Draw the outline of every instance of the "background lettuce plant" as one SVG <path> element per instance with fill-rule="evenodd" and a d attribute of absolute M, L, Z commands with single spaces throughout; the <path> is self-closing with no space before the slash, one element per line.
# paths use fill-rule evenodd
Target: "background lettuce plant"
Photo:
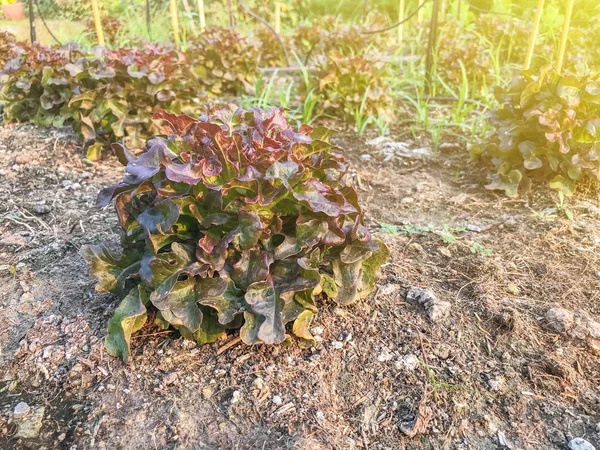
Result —
<path fill-rule="evenodd" d="M 529 185 L 531 178 L 537 175 L 548 180 L 551 188 L 562 191 L 564 195 L 572 195 L 576 181 L 586 176 L 591 176 L 600 179 L 600 76 L 596 74 L 581 77 L 560 75 L 549 66 L 544 66 L 538 75 L 528 70 L 508 91 L 499 91 L 496 98 L 503 106 L 491 114 L 491 120 L 494 130 L 483 143 L 471 146 L 472 159 L 484 158 L 491 160 L 497 170 L 488 188 L 504 190 L 509 197 L 517 196 L 519 187 Z"/>
<path fill-rule="evenodd" d="M 297 131 L 291 129 L 281 110 L 243 109 L 231 105 L 214 107 L 198 120 L 159 111 L 154 118 L 165 120 L 168 137 L 156 137 L 148 141 L 143 153 L 137 158 L 119 144 L 114 148 L 127 173 L 121 184 L 104 189 L 98 197 L 98 206 L 105 206 L 114 198 L 124 236 L 122 256 L 115 255 L 102 245 L 84 247 L 82 251 L 98 281 L 97 290 L 113 292 L 124 297 L 111 322 L 106 343 L 109 353 L 127 360 L 130 354 L 129 341 L 132 334 L 144 325 L 151 311 L 156 311 L 156 321 L 164 327 L 174 326 L 185 337 L 201 343 L 213 342 L 227 330 L 240 328 L 240 336 L 245 343 L 279 343 L 286 339 L 286 324 L 300 338 L 310 341 L 309 325 L 317 311 L 317 306 L 326 296 L 345 306 L 366 296 L 374 289 L 378 270 L 390 254 L 383 243 L 373 239 L 363 222 L 363 215 L 354 189 L 343 182 L 347 167 L 342 150 L 328 142 L 328 129 L 303 126 Z"/>
<path fill-rule="evenodd" d="M 361 54 L 354 56 L 345 56 L 337 52 L 333 52 L 317 66 L 317 75 L 314 81 L 319 83 L 314 91 L 323 98 L 322 113 L 349 121 L 355 120 L 357 116 L 366 117 L 370 116 L 390 119 L 392 115 L 392 98 L 390 92 L 388 65 L 376 54 Z"/>
<path fill-rule="evenodd" d="M 254 88 L 256 79 L 259 75 L 260 43 L 251 42 L 248 38 L 226 28 L 220 27 L 210 27 L 198 36 L 185 51 L 192 64 L 192 70 L 204 88 L 208 95 L 219 96 L 223 94 L 240 95 L 244 93 L 252 93 Z"/>

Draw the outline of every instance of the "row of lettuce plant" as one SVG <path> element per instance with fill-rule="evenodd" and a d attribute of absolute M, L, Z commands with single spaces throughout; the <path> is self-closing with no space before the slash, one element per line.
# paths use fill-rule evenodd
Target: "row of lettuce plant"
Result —
<path fill-rule="evenodd" d="M 31 122 L 45 126 L 61 126 L 69 122 L 81 138 L 89 145 L 88 156 L 93 159 L 97 158 L 101 149 L 109 143 L 126 138 L 130 145 L 138 147 L 154 132 L 152 114 L 159 109 L 194 114 L 201 110 L 201 104 L 222 95 L 240 95 L 250 89 L 259 73 L 257 51 L 245 43 L 245 38 L 229 30 L 217 28 L 208 30 L 184 51 L 165 45 L 146 44 L 143 48 L 124 48 L 113 50 L 97 46 L 87 53 L 72 44 L 59 48 L 14 41 L 7 33 L 0 36 L 0 60 L 3 64 L 0 73 L 0 100 L 3 104 L 5 121 Z M 236 44 L 239 51 L 226 51 L 227 47 Z"/>

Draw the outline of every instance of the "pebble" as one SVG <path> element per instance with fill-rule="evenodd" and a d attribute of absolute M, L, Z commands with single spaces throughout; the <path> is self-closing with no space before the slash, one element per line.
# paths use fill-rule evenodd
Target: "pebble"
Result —
<path fill-rule="evenodd" d="M 449 302 L 439 300 L 431 290 L 427 289 L 422 289 L 413 287 L 409 289 L 406 295 L 406 300 L 409 301 L 416 302 L 424 306 L 425 309 L 429 318 L 432 322 L 436 322 L 442 319 L 448 315 L 451 305 Z"/>
<path fill-rule="evenodd" d="M 379 294 L 384 295 L 393 295 L 398 294 L 398 293 L 402 288 L 400 284 L 394 283 L 389 283 L 379 287 Z"/>
<path fill-rule="evenodd" d="M 233 404 L 238 403 L 241 398 L 241 394 L 240 391 L 237 390 L 233 392 L 231 402 L 229 403 Z"/>
<path fill-rule="evenodd" d="M 281 405 L 283 402 L 282 397 L 278 395 L 274 395 L 272 399 L 272 403 L 277 406 Z"/>
<path fill-rule="evenodd" d="M 6 176 L 8 173 L 8 171 L 3 169 L 1 170 L 0 171 L 0 176 Z"/>
<path fill-rule="evenodd" d="M 419 360 L 417 356 L 413 354 L 405 354 L 400 360 L 396 362 L 396 367 L 398 370 L 411 371 L 415 370 L 419 364 Z"/>
<path fill-rule="evenodd" d="M 32 158 L 30 155 L 24 154 L 22 155 L 18 155 L 15 159 L 15 163 L 21 165 L 23 165 L 28 164 L 32 162 Z"/>
<path fill-rule="evenodd" d="M 38 437 L 40 433 L 43 423 L 45 412 L 45 407 L 38 407 L 33 412 L 23 419 L 19 425 L 15 436 L 25 439 L 34 439 Z"/>
<path fill-rule="evenodd" d="M 15 419 L 19 419 L 24 417 L 28 415 L 31 409 L 30 408 L 28 404 L 24 402 L 19 402 L 16 406 L 14 410 L 14 417 Z"/>
<path fill-rule="evenodd" d="M 36 203 L 32 208 L 34 213 L 40 215 L 47 214 L 52 211 L 52 207 L 48 205 L 40 203 Z"/>
<path fill-rule="evenodd" d="M 556 307 L 558 308 L 552 308 L 546 312 L 545 317 L 546 322 L 549 328 L 553 331 L 560 333 L 566 332 L 572 327 L 574 319 L 573 313 L 565 309 Z"/>
<path fill-rule="evenodd" d="M 380 362 L 386 362 L 391 360 L 392 358 L 393 360 L 393 354 L 386 348 L 384 348 L 382 352 L 379 355 L 377 359 Z"/>
<path fill-rule="evenodd" d="M 332 341 L 331 343 L 331 347 L 336 350 L 338 350 L 342 348 L 343 347 L 343 343 L 339 341 Z"/>
<path fill-rule="evenodd" d="M 319 336 L 323 334 L 324 330 L 322 327 L 318 326 L 316 327 L 314 327 L 310 330 L 312 335 L 315 336 Z"/>
<path fill-rule="evenodd" d="M 567 445 L 570 450 L 596 450 L 594 446 L 589 442 L 586 440 L 582 438 L 573 438 Z"/>

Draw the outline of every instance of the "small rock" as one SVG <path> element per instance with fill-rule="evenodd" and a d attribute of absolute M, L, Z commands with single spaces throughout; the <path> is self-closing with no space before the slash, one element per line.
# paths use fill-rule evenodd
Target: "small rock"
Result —
<path fill-rule="evenodd" d="M 498 376 L 498 377 L 490 379 L 488 382 L 490 389 L 494 392 L 498 392 L 502 391 L 504 384 L 504 379 L 502 376 Z"/>
<path fill-rule="evenodd" d="M 416 355 L 412 354 L 406 354 L 396 362 L 396 368 L 399 370 L 407 371 L 411 372 L 415 370 L 419 364 L 419 360 Z"/>
<path fill-rule="evenodd" d="M 76 182 L 72 184 L 71 187 L 72 190 L 77 190 L 81 189 L 81 184 Z"/>
<path fill-rule="evenodd" d="M 515 296 L 517 296 L 520 294 L 520 290 L 516 284 L 514 283 L 508 283 L 507 287 L 507 291 L 511 294 Z"/>
<path fill-rule="evenodd" d="M 211 398 L 214 392 L 214 388 L 210 385 L 206 385 L 202 390 L 202 395 L 205 400 Z"/>
<path fill-rule="evenodd" d="M 38 437 L 40 433 L 43 423 L 45 412 L 45 407 L 38 407 L 33 412 L 23 419 L 19 425 L 15 436 L 25 439 L 34 439 Z"/>
<path fill-rule="evenodd" d="M 61 442 L 65 440 L 66 439 L 66 435 L 65 433 L 61 433 L 57 438 L 59 442 Z"/>
<path fill-rule="evenodd" d="M 29 414 L 30 410 L 30 408 L 28 404 L 24 402 L 19 402 L 16 406 L 14 410 L 14 418 L 16 419 L 20 419 L 25 417 Z"/>
<path fill-rule="evenodd" d="M 591 337 L 593 339 L 600 339 L 600 324 L 591 318 L 585 311 L 581 310 L 577 310 L 574 315 L 574 324 L 572 328 L 569 332 L 572 336 L 581 339 L 586 339 Z"/>
<path fill-rule="evenodd" d="M 371 160 L 372 156 L 369 154 L 363 154 L 362 153 L 361 158 L 363 161 L 367 161 Z"/>
<path fill-rule="evenodd" d="M 264 387 L 264 382 L 263 378 L 259 377 L 257 377 L 253 382 L 253 386 L 254 388 L 259 390 L 262 391 Z"/>
<path fill-rule="evenodd" d="M 62 187 L 66 189 L 70 188 L 73 184 L 73 182 L 69 180 L 63 180 L 61 183 Z"/>
<path fill-rule="evenodd" d="M 556 307 L 558 308 L 550 308 L 545 315 L 545 320 L 548 326 L 551 330 L 556 332 L 561 333 L 568 331 L 572 327 L 574 319 L 573 313 L 565 309 Z"/>
<path fill-rule="evenodd" d="M 377 359 L 380 362 L 386 362 L 391 360 L 392 358 L 393 360 L 393 354 L 386 348 L 384 348 L 382 352 L 379 355 Z"/>
<path fill-rule="evenodd" d="M 412 288 L 409 289 L 406 295 L 406 301 L 416 302 L 422 305 L 426 310 L 428 316 L 431 321 L 435 322 L 440 320 L 448 315 L 451 305 L 449 302 L 438 300 L 434 293 L 428 289 Z"/>
<path fill-rule="evenodd" d="M 343 343 L 339 341 L 333 341 L 331 342 L 331 346 L 334 350 L 338 350 L 342 348 L 343 347 Z"/>
<path fill-rule="evenodd" d="M 444 247 L 440 247 L 438 251 L 439 251 L 439 253 L 446 257 L 451 258 L 452 256 L 452 255 L 448 248 Z"/>
<path fill-rule="evenodd" d="M 32 208 L 34 213 L 40 215 L 47 214 L 52 211 L 52 207 L 48 205 L 39 203 L 37 203 Z"/>
<path fill-rule="evenodd" d="M 241 394 L 240 391 L 237 390 L 233 392 L 231 402 L 229 403 L 233 404 L 238 403 L 241 398 Z"/>
<path fill-rule="evenodd" d="M 164 382 L 165 385 L 170 385 L 175 383 L 178 377 L 178 376 L 177 372 L 172 372 L 165 377 Z"/>
<path fill-rule="evenodd" d="M 21 165 L 23 165 L 28 164 L 32 162 L 32 158 L 31 156 L 26 154 L 21 154 L 23 155 L 18 155 L 15 159 L 15 163 Z"/>
<path fill-rule="evenodd" d="M 435 347 L 433 351 L 435 355 L 439 358 L 444 360 L 449 358 L 451 353 L 451 347 L 448 345 L 444 344 L 440 344 Z"/>
<path fill-rule="evenodd" d="M 278 395 L 274 395 L 272 399 L 272 403 L 277 406 L 281 405 L 283 402 L 282 397 Z"/>
<path fill-rule="evenodd" d="M 466 228 L 469 231 L 476 232 L 478 233 L 483 231 L 483 228 L 480 227 L 475 225 L 468 224 L 467 223 Z"/>
<path fill-rule="evenodd" d="M 408 205 L 414 203 L 415 201 L 416 200 L 412 197 L 403 197 L 400 203 L 404 205 Z"/>
<path fill-rule="evenodd" d="M 310 330 L 312 335 L 315 336 L 319 336 L 323 334 L 324 330 L 322 327 L 318 326 L 316 327 L 314 327 Z"/>
<path fill-rule="evenodd" d="M 0 172 L 0 176 L 6 176 L 8 173 L 8 171 L 3 169 L 1 169 Z"/>
<path fill-rule="evenodd" d="M 413 242 L 411 243 L 410 243 L 408 247 L 409 249 L 419 253 L 424 254 L 426 253 L 424 249 L 419 243 Z"/>
<path fill-rule="evenodd" d="M 325 417 L 323 412 L 319 410 L 317 410 L 315 414 L 316 419 L 318 423 L 323 424 L 325 421 Z"/>
<path fill-rule="evenodd" d="M 400 284 L 393 283 L 389 283 L 379 287 L 379 294 L 384 295 L 396 295 L 401 289 L 402 288 Z"/>
<path fill-rule="evenodd" d="M 596 450 L 594 446 L 589 442 L 586 440 L 582 438 L 573 438 L 567 445 L 570 450 Z"/>
<path fill-rule="evenodd" d="M 432 322 L 437 322 L 444 318 L 448 315 L 451 305 L 449 302 L 443 301 L 439 301 L 433 304 L 427 311 L 429 318 Z"/>

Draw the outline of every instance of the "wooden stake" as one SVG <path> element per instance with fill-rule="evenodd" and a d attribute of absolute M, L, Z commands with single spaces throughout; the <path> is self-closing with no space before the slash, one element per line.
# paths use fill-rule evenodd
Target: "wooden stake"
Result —
<path fill-rule="evenodd" d="M 204 32 L 206 28 L 205 14 L 204 5 L 204 0 L 197 0 L 198 9 L 198 13 L 200 22 L 200 32 Z"/>
<path fill-rule="evenodd" d="M 275 23 L 274 27 L 276 32 L 279 34 L 281 33 L 281 3 L 276 1 L 275 6 Z"/>
<path fill-rule="evenodd" d="M 178 17 L 177 4 L 176 0 L 170 0 L 170 12 L 172 20 L 172 24 L 175 41 L 176 45 L 180 45 L 180 41 L 179 24 Z"/>
<path fill-rule="evenodd" d="M 98 2 L 97 0 L 91 0 L 93 16 L 94 17 L 95 27 L 97 35 L 98 45 L 105 46 L 104 34 L 103 33 L 100 12 Z"/>
<path fill-rule="evenodd" d="M 399 3 L 399 8 L 398 21 L 401 22 L 404 20 L 405 10 L 405 0 L 400 0 Z M 403 39 L 404 24 L 400 24 L 398 27 L 398 37 L 399 45 L 402 45 Z"/>
<path fill-rule="evenodd" d="M 192 12 L 188 0 L 182 0 L 183 2 L 184 8 L 189 18 L 191 16 Z M 192 32 L 193 35 L 197 35 L 197 31 L 195 23 L 192 19 L 191 21 L 189 21 L 190 28 Z"/>
<path fill-rule="evenodd" d="M 29 8 L 29 12 L 30 32 L 30 39 L 32 43 L 36 43 L 36 30 L 34 13 L 33 6 L 33 0 L 29 0 L 28 4 Z"/>
<path fill-rule="evenodd" d="M 228 0 L 228 5 L 229 23 L 229 27 L 232 31 L 236 23 L 235 22 L 234 16 L 233 5 L 232 0 Z"/>
<path fill-rule="evenodd" d="M 441 0 L 440 13 L 441 20 L 445 20 L 446 16 L 446 0 Z"/>
<path fill-rule="evenodd" d="M 433 91 L 432 81 L 433 79 L 433 67 L 435 55 L 437 50 L 438 32 L 438 21 L 440 5 L 441 0 L 434 0 L 429 30 L 429 36 L 426 59 L 426 87 L 429 95 L 431 95 Z"/>
<path fill-rule="evenodd" d="M 417 15 L 417 20 L 419 23 L 423 22 L 424 18 L 424 15 L 425 7 L 422 7 L 418 10 Z"/>
<path fill-rule="evenodd" d="M 152 38 L 151 19 L 150 4 L 150 0 L 146 0 L 145 5 L 147 32 L 148 30 L 148 36 L 151 41 Z"/>
<path fill-rule="evenodd" d="M 574 4 L 574 0 L 567 0 L 567 4 L 565 12 L 564 22 L 561 37 L 559 50 L 557 60 L 556 70 L 559 74 L 562 70 L 564 60 L 564 56 L 566 48 L 567 40 L 571 19 Z"/>
<path fill-rule="evenodd" d="M 531 65 L 535 43 L 539 30 L 540 23 L 545 0 L 539 0 L 532 31 L 529 40 L 524 67 L 525 70 L 529 70 Z"/>

